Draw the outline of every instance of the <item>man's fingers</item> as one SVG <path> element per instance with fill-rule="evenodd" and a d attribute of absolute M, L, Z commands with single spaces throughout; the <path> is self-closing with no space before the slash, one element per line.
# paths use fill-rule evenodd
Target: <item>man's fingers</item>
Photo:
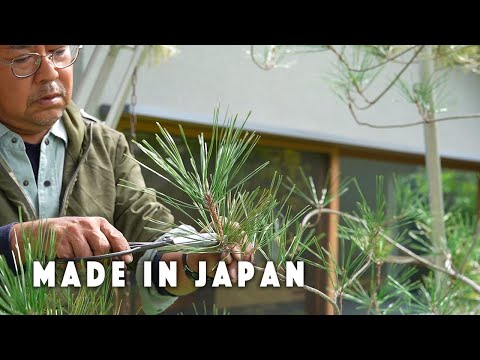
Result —
<path fill-rule="evenodd" d="M 234 260 L 239 261 L 242 259 L 242 254 L 240 246 L 236 245 L 232 248 L 231 253 Z"/>
<path fill-rule="evenodd" d="M 69 237 L 71 247 L 72 247 L 74 253 L 74 257 L 88 257 L 93 256 L 93 253 L 88 241 L 82 236 L 72 236 L 74 237 Z"/>
<path fill-rule="evenodd" d="M 233 259 L 230 253 L 231 252 L 225 251 L 223 253 L 222 251 L 221 260 L 223 260 L 226 264 L 227 266 L 231 264 L 233 261 Z"/>
<path fill-rule="evenodd" d="M 104 233 L 100 231 L 98 231 L 94 234 L 99 238 L 94 240 L 97 240 L 95 241 L 90 242 L 90 247 L 92 248 L 94 255 L 102 255 L 108 253 L 109 253 L 111 248 L 110 243 Z"/>
<path fill-rule="evenodd" d="M 254 261 L 254 257 L 255 249 L 253 245 L 251 244 L 249 244 L 246 249 L 244 254 L 243 259 L 244 260 L 252 262 Z"/>
<path fill-rule="evenodd" d="M 237 271 L 238 263 L 235 261 L 234 261 L 229 265 L 227 265 L 227 267 L 230 279 L 231 279 L 232 283 L 236 283 L 237 281 Z"/>
<path fill-rule="evenodd" d="M 57 257 L 60 258 L 67 259 L 76 257 L 75 256 L 75 254 L 71 244 L 63 237 L 57 245 L 56 252 Z"/>
<path fill-rule="evenodd" d="M 110 245 L 113 252 L 123 251 L 130 249 L 130 247 L 127 241 L 121 232 L 119 231 L 104 219 L 101 223 L 100 229 L 107 239 Z M 133 262 L 133 257 L 130 253 L 122 256 L 122 259 L 127 263 Z"/>
<path fill-rule="evenodd" d="M 232 247 L 228 250 L 225 250 L 222 254 L 222 258 L 227 256 L 226 255 L 226 251 L 230 251 L 231 258 L 235 261 L 239 261 L 243 260 L 253 262 L 253 258 L 255 250 L 255 249 L 252 244 L 248 244 L 248 245 L 243 253 L 242 250 L 240 246 L 236 245 Z M 228 261 L 227 264 L 228 264 L 232 261 Z"/>

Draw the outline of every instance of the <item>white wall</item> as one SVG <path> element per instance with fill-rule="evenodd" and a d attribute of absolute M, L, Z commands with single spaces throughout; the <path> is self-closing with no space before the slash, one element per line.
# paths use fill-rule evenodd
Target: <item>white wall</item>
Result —
<path fill-rule="evenodd" d="M 358 125 L 354 121 L 345 105 L 330 89 L 325 77 L 333 68 L 333 57 L 328 53 L 307 54 L 288 59 L 296 61 L 289 69 L 281 68 L 269 71 L 262 71 L 254 64 L 247 53 L 249 45 L 178 45 L 179 53 L 173 58 L 159 65 L 143 66 L 139 72 L 137 95 L 138 99 L 137 111 L 143 114 L 198 123 L 211 124 L 214 106 L 220 105 L 223 115 L 228 106 L 230 113 L 238 113 L 242 119 L 251 110 L 252 114 L 246 125 L 248 129 L 309 139 L 358 145 L 423 154 L 424 145 L 423 130 L 422 126 L 394 129 L 374 129 Z M 480 129 L 480 119 L 438 122 L 439 144 L 442 156 L 468 160 L 480 161 L 480 144 L 477 140 Z M 455 71 L 449 83 L 449 98 L 445 104 L 449 110 L 441 116 L 473 112 L 480 113 L 480 76 Z M 362 120 L 377 124 L 396 124 L 420 120 L 414 106 L 405 102 L 395 91 L 367 112 L 360 114 Z M 110 104 L 126 67 L 126 56 L 119 57 L 121 63 L 114 71 L 114 77 L 107 84 L 102 103 Z M 87 45 L 83 56 L 87 59 L 92 47 Z M 95 113 L 98 109 L 86 109 Z"/>

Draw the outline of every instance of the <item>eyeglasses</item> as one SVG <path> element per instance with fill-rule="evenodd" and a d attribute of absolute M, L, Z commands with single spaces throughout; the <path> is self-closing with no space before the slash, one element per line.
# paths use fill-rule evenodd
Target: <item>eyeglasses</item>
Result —
<path fill-rule="evenodd" d="M 68 45 L 59 48 L 47 55 L 43 56 L 37 53 L 27 53 L 16 57 L 11 60 L 5 60 L 0 58 L 0 63 L 10 66 L 13 74 L 19 78 L 26 78 L 36 73 L 40 67 L 42 62 L 42 58 L 44 57 L 51 61 L 56 69 L 63 69 L 72 65 L 77 59 L 79 52 L 83 45 Z"/>

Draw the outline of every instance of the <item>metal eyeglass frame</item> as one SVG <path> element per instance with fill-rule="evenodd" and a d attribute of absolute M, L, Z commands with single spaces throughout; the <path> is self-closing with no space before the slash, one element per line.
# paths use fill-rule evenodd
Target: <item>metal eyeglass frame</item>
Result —
<path fill-rule="evenodd" d="M 11 70 L 15 77 L 20 78 L 27 78 L 33 75 L 38 71 L 40 67 L 42 62 L 42 58 L 48 58 L 53 65 L 57 69 L 63 69 L 68 67 L 72 65 L 77 59 L 81 49 L 83 48 L 83 45 L 76 45 L 76 52 L 75 56 L 70 64 L 65 66 L 57 66 L 54 59 L 54 54 L 62 48 L 57 49 L 51 53 L 46 55 L 41 55 L 37 53 L 27 53 L 17 56 L 11 60 L 7 60 L 0 58 L 0 63 L 10 66 Z M 13 69 L 13 65 L 17 59 L 27 55 L 33 55 L 37 56 L 35 63 L 37 66 L 35 70 L 31 74 L 27 75 L 22 75 L 20 76 L 15 73 Z"/>

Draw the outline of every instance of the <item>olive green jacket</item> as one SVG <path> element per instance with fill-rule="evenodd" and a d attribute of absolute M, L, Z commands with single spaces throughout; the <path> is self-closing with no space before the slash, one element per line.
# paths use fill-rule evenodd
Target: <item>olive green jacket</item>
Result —
<path fill-rule="evenodd" d="M 142 187 L 145 185 L 140 166 L 126 155 L 130 154 L 127 140 L 123 134 L 105 126 L 100 122 L 80 111 L 72 102 L 66 109 L 62 118 L 68 135 L 68 146 L 65 157 L 61 195 L 60 216 L 98 216 L 103 217 L 120 230 L 128 241 L 151 241 L 159 233 L 145 228 L 146 226 L 155 227 L 147 218 L 152 218 L 166 222 L 172 222 L 173 218 L 169 210 L 156 200 L 154 195 L 119 186 L 120 178 L 132 182 Z M 37 220 L 37 216 L 18 181 L 3 159 L 0 156 L 0 226 L 19 221 L 19 208 L 20 206 L 23 221 Z"/>

